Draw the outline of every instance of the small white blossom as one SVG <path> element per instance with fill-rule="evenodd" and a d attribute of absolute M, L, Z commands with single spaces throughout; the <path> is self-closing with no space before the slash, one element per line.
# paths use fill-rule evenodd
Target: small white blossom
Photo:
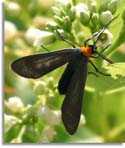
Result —
<path fill-rule="evenodd" d="M 98 40 L 97 45 L 98 46 L 102 47 L 103 48 L 104 48 L 112 43 L 113 36 L 111 32 L 107 29 L 106 28 L 101 38 Z M 104 38 L 104 39 L 103 40 L 103 38 Z"/>
<path fill-rule="evenodd" d="M 46 23 L 46 26 L 50 28 L 53 28 L 57 26 L 57 23 L 53 21 L 50 21 Z"/>
<path fill-rule="evenodd" d="M 54 93 L 53 92 L 49 92 L 46 97 L 48 100 L 48 101 L 53 99 L 54 97 Z"/>
<path fill-rule="evenodd" d="M 34 46 L 38 48 L 36 49 L 40 49 L 42 44 L 43 45 L 44 45 L 53 41 L 54 39 L 54 34 L 50 32 L 44 31 L 38 30 L 40 29 L 31 28 L 29 29 L 28 29 L 25 36 L 27 40 L 31 43 L 33 43 Z"/>
<path fill-rule="evenodd" d="M 104 34 L 108 35 L 107 36 L 107 43 L 105 44 L 109 43 L 107 44 L 111 44 L 113 37 L 112 33 L 107 29 L 104 31 Z"/>
<path fill-rule="evenodd" d="M 34 86 L 34 90 L 36 94 L 41 94 L 45 93 L 47 86 L 46 88 L 46 83 L 43 81 L 39 81 L 37 82 L 36 82 Z"/>
<path fill-rule="evenodd" d="M 4 29 L 5 42 L 7 43 L 13 40 L 17 34 L 17 29 L 15 25 L 11 22 L 7 21 L 5 21 L 5 31 Z"/>
<path fill-rule="evenodd" d="M 43 45 L 50 43 L 54 40 L 54 34 L 50 32 L 45 31 L 41 31 L 41 35 L 40 33 L 39 36 L 37 36 L 33 44 L 36 48 L 37 46 L 37 49 L 40 49 L 42 44 Z"/>
<path fill-rule="evenodd" d="M 86 124 L 86 120 L 84 115 L 82 113 L 80 118 L 80 122 L 81 126 L 82 124 Z"/>
<path fill-rule="evenodd" d="M 7 107 L 13 112 L 21 112 L 23 109 L 24 108 L 24 104 L 23 103 L 19 97 L 10 97 L 7 103 Z"/>
<path fill-rule="evenodd" d="M 70 0 L 57 0 L 57 2 L 58 4 L 67 6 L 68 4 L 72 4 L 72 1 Z"/>
<path fill-rule="evenodd" d="M 91 13 L 96 12 L 97 7 L 97 3 L 96 0 L 88 0 L 87 2 L 89 9 Z"/>
<path fill-rule="evenodd" d="M 105 26 L 112 18 L 113 17 L 111 11 L 107 10 L 108 11 L 104 11 L 100 14 L 100 18 L 101 24 Z"/>
<path fill-rule="evenodd" d="M 49 109 L 46 105 L 41 105 L 39 109 L 38 108 L 38 113 L 36 114 L 42 118 L 42 119 L 46 121 L 47 124 L 52 125 L 56 125 L 60 124 L 61 120 L 60 111 L 53 111 Z"/>
<path fill-rule="evenodd" d="M 41 35 L 41 31 L 38 29 L 33 28 L 29 28 L 26 33 L 25 36 L 27 40 L 31 43 L 33 43 L 38 36 Z"/>
<path fill-rule="evenodd" d="M 61 116 L 60 111 L 53 111 L 52 110 L 51 115 L 49 119 L 49 124 L 54 125 L 59 125 L 61 122 Z"/>
<path fill-rule="evenodd" d="M 5 132 L 8 132 L 9 129 L 18 122 L 18 118 L 14 116 L 5 114 L 4 117 L 4 122 L 5 128 Z"/>
<path fill-rule="evenodd" d="M 83 12 L 88 14 L 89 12 L 87 5 L 83 4 L 84 3 L 80 3 L 75 6 L 77 16 L 80 16 L 80 13 Z"/>
<path fill-rule="evenodd" d="M 41 105 L 38 110 L 37 115 L 44 119 L 45 121 L 51 114 L 51 110 L 45 105 Z"/>
<path fill-rule="evenodd" d="M 42 138 L 41 136 L 42 140 L 40 141 L 45 142 L 51 142 L 53 139 L 56 133 L 54 129 L 55 128 L 53 128 L 50 126 L 45 126 L 45 127 L 42 133 Z"/>
<path fill-rule="evenodd" d="M 10 2 L 8 3 L 7 4 L 7 11 L 11 14 L 9 15 L 18 16 L 20 14 L 21 10 L 21 8 L 19 4 L 15 2 Z"/>

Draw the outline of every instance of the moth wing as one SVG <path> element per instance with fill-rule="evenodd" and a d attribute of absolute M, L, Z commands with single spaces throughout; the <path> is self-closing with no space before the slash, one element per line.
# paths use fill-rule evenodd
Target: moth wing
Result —
<path fill-rule="evenodd" d="M 70 83 L 68 87 L 64 101 L 62 107 L 62 120 L 66 129 L 71 135 L 75 133 L 77 129 L 80 119 L 80 118 L 82 107 L 83 94 L 85 86 L 86 79 L 87 73 L 87 65 L 88 61 L 87 58 L 84 58 L 82 57 L 77 64 L 75 71 L 73 74 L 72 79 L 71 77 Z"/>
<path fill-rule="evenodd" d="M 73 53 L 74 49 L 64 49 L 62 50 L 56 51 L 45 53 L 32 55 L 20 58 L 21 59 L 18 59 L 11 64 L 11 67 L 13 71 L 22 76 L 27 78 L 31 78 L 35 79 L 40 77 L 61 66 L 69 61 Z"/>

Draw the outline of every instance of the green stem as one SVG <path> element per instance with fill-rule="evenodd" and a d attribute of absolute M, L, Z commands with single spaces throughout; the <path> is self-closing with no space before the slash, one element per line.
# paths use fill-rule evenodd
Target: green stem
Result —
<path fill-rule="evenodd" d="M 76 35 L 74 31 L 72 30 L 70 33 L 71 38 L 73 43 L 77 45 L 79 45 L 80 44 Z"/>
<path fill-rule="evenodd" d="M 22 139 L 23 134 L 24 134 L 26 129 L 26 125 L 23 125 L 19 133 L 18 138 L 21 138 Z"/>
<path fill-rule="evenodd" d="M 106 53 L 110 58 L 113 54 L 116 54 L 114 53 L 118 51 L 116 49 L 124 42 L 125 42 L 125 22 L 124 22 L 121 29 L 118 39 L 116 41 Z"/>

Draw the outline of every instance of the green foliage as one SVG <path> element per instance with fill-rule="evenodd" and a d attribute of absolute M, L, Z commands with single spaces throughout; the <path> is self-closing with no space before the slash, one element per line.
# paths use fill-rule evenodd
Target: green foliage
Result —
<path fill-rule="evenodd" d="M 87 2 L 80 0 L 62 0 L 55 2 L 52 0 L 33 0 L 29 1 L 15 0 L 6 0 L 5 5 L 5 51 L 4 49 L 5 57 L 5 101 L 4 105 L 5 110 L 4 127 L 4 143 L 44 143 L 53 142 L 90 143 L 113 142 L 125 142 L 125 93 L 125 22 L 125 0 L 120 1 L 112 0 L 87 0 Z M 111 47 L 104 52 L 105 55 L 113 60 L 114 64 L 107 64 L 102 58 L 92 59 L 99 69 L 105 73 L 109 73 L 112 76 L 104 76 L 97 73 L 98 77 L 92 74 L 88 75 L 84 94 L 83 109 L 80 124 L 78 130 L 75 135 L 71 136 L 67 133 L 61 121 L 61 106 L 64 96 L 60 96 L 57 90 L 57 85 L 65 66 L 62 67 L 48 74 L 42 78 L 35 80 L 28 80 L 18 76 L 10 70 L 10 64 L 14 59 L 31 54 L 44 52 L 44 48 L 40 48 L 43 44 L 50 50 L 57 50 L 70 46 L 63 42 L 62 41 L 55 31 L 57 28 L 61 35 L 72 42 L 77 46 L 83 46 L 83 42 L 89 37 L 103 28 L 110 19 L 118 15 L 119 14 L 118 18 L 113 21 L 107 29 L 99 41 L 99 50 L 111 42 Z M 95 72 L 92 66 L 88 65 L 88 71 Z M 113 41 L 111 41 L 111 36 L 113 36 Z"/>
<path fill-rule="evenodd" d="M 107 69 L 107 71 L 108 73 L 111 74 L 111 77 L 115 79 L 118 79 L 119 77 L 122 78 L 122 81 L 125 82 L 124 77 L 125 77 L 125 63 L 114 63 L 114 64 L 109 65 L 107 67 L 104 68 Z M 120 76 L 118 77 L 118 76 Z"/>

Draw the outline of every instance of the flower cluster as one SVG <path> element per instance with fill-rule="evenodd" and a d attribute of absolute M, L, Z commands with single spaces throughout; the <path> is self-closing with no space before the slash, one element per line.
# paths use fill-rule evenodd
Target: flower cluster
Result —
<path fill-rule="evenodd" d="M 62 0 L 57 0 L 56 5 L 52 7 L 53 16 L 54 22 L 48 22 L 47 24 L 47 28 L 48 32 L 42 31 L 35 29 L 34 30 L 30 29 L 27 33 L 26 35 L 28 39 L 33 38 L 35 38 L 33 44 L 39 49 L 41 46 L 54 41 L 57 35 L 57 34 L 54 33 L 56 29 L 58 29 L 61 35 L 68 39 L 78 46 L 82 46 L 83 44 L 84 39 L 88 38 L 88 34 L 92 34 L 99 31 L 101 29 L 106 26 L 108 22 L 112 19 L 117 10 L 117 8 L 120 2 L 119 2 L 115 0 L 110 0 L 112 1 L 106 0 L 102 1 L 99 7 L 97 6 L 97 2 L 94 0 L 87 0 L 87 4 L 83 3 L 79 3 L 75 5 L 72 0 L 60 1 Z M 107 44 L 111 43 L 112 39 L 110 31 L 109 31 L 107 27 L 107 31 L 104 32 L 105 40 L 102 41 L 103 48 L 104 44 L 107 46 Z M 86 34 L 84 32 L 83 26 L 88 27 L 91 33 Z"/>
<path fill-rule="evenodd" d="M 99 31 L 101 29 L 106 26 L 108 22 L 112 19 L 114 14 L 116 13 L 119 2 L 115 0 L 110 0 L 112 1 L 106 0 L 102 1 L 99 7 L 97 4 L 96 0 L 88 0 L 87 3 L 79 3 L 75 5 L 71 0 L 64 1 L 58 0 L 56 6 L 52 7 L 52 11 L 54 15 L 54 17 L 53 17 L 56 24 L 56 25 L 52 26 L 54 25 L 49 24 L 48 29 L 52 31 L 52 27 L 54 32 L 55 29 L 60 29 L 64 31 L 66 35 L 67 38 L 75 44 L 79 45 L 83 45 L 83 40 L 88 37 L 88 34 L 85 34 L 84 31 L 83 26 L 86 27 L 88 27 L 90 29 L 90 33 L 92 34 Z M 107 27 L 107 31 L 105 33 L 105 41 L 109 40 L 108 44 L 110 42 L 111 42 L 112 37 L 111 39 L 108 35 L 110 35 L 110 33 Z M 103 45 L 104 43 L 104 39 L 102 43 Z"/>

